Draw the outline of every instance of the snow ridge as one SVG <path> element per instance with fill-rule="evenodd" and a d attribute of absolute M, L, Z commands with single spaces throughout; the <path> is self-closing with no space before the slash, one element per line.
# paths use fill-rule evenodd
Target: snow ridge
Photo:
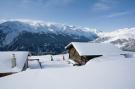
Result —
<path fill-rule="evenodd" d="M 135 51 L 135 27 L 131 27 L 133 28 L 127 28 L 119 29 L 115 31 L 111 32 L 106 32 L 98 33 L 99 38 L 96 39 L 95 42 L 107 43 L 111 43 L 117 46 L 123 50 L 130 51 Z"/>
<path fill-rule="evenodd" d="M 81 27 L 71 26 L 63 24 L 53 23 L 49 23 L 41 21 L 27 20 L 23 20 L 17 19 L 19 20 L 6 20 L 1 21 L 0 26 L 0 30 L 4 30 L 2 31 L 7 34 L 5 40 L 3 44 L 6 45 L 12 42 L 14 38 L 16 38 L 20 33 L 24 31 L 29 32 L 35 33 L 46 34 L 51 33 L 49 34 L 54 34 L 59 35 L 57 34 L 65 35 L 81 37 L 84 37 L 94 39 L 96 37 L 97 37 L 96 31 L 97 33 L 96 29 L 92 29 Z"/>
<path fill-rule="evenodd" d="M 119 29 L 115 31 L 111 32 L 107 32 L 99 33 L 98 35 L 101 37 L 108 37 L 113 38 L 110 40 L 123 39 L 129 39 L 130 38 L 135 39 L 135 27 L 131 27 L 133 28 L 127 28 Z"/>

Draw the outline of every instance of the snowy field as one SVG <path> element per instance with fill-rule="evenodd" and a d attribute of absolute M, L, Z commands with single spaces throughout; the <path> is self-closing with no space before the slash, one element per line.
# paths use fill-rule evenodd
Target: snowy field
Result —
<path fill-rule="evenodd" d="M 1 78 L 0 79 L 0 89 L 135 89 L 135 59 L 134 57 L 126 58 L 125 59 L 122 55 L 120 56 L 107 56 L 96 58 L 90 61 L 85 65 L 80 67 L 74 66 L 73 66 L 70 64 L 68 64 L 67 60 L 58 60 L 62 56 L 55 56 L 57 60 L 52 61 L 48 60 L 42 61 L 43 63 L 44 68 L 43 69 L 37 68 L 39 67 L 32 68 L 32 66 L 36 64 L 37 63 L 31 63 L 31 67 L 28 70 L 15 74 Z M 50 58 L 49 56 L 46 58 Z"/>

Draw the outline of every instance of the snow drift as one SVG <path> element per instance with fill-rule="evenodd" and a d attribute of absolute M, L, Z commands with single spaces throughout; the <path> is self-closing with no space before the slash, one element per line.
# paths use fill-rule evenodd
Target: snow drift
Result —
<path fill-rule="evenodd" d="M 118 57 L 103 57 L 97 58 L 101 60 L 99 61 L 97 60 L 93 61 L 89 61 L 86 65 L 81 67 L 57 68 L 51 69 L 47 68 L 42 70 L 37 69 L 35 70 L 29 70 L 13 75 L 2 78 L 0 78 L 0 82 L 1 86 L 2 89 L 46 89 L 44 88 L 49 89 L 134 89 L 135 87 L 135 69 L 134 71 L 135 65 L 135 59 L 133 58 L 125 58 L 121 56 Z"/>

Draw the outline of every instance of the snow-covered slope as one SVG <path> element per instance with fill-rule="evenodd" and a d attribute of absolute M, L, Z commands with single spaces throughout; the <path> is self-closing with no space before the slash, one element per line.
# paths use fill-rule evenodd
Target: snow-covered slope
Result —
<path fill-rule="evenodd" d="M 96 43 L 97 42 L 112 43 L 117 46 L 123 49 L 124 50 L 126 50 L 135 51 L 135 27 L 131 28 L 127 28 L 121 29 L 111 32 L 103 32 L 98 34 L 99 36 L 100 37 L 96 39 Z"/>
<path fill-rule="evenodd" d="M 135 65 L 135 59 L 133 58 L 114 57 L 102 57 L 97 59 L 101 61 L 92 61 L 88 62 L 85 66 L 79 67 L 74 67 L 56 68 L 50 69 L 48 68 L 44 69 L 28 70 L 21 73 L 16 74 L 9 76 L 1 78 L 0 79 L 0 85 L 1 89 L 134 89 L 135 87 L 135 69 L 134 71 Z"/>
<path fill-rule="evenodd" d="M 126 40 L 130 39 L 128 38 L 135 39 L 135 27 L 131 28 L 125 28 L 117 30 L 112 32 L 108 32 L 100 33 L 99 36 L 102 37 L 109 37 L 112 38 L 108 41 L 113 41 L 119 39 L 128 39 Z"/>
<path fill-rule="evenodd" d="M 72 41 L 88 41 L 93 40 L 97 38 L 96 30 L 95 29 L 91 29 L 82 27 L 71 26 L 62 24 L 52 23 L 47 23 L 40 21 L 35 21 L 17 20 L 11 20 L 3 22 L 0 25 L 0 50 L 29 50 L 33 52 L 39 53 L 40 52 L 52 52 L 57 51 L 57 53 L 60 52 L 64 51 L 64 46 L 65 46 Z M 45 48 L 46 49 L 41 49 L 41 48 Z M 53 48 L 54 49 L 49 49 L 49 48 Z"/>
<path fill-rule="evenodd" d="M 94 28 L 93 30 L 88 28 L 78 27 L 74 26 L 70 26 L 62 24 L 52 23 L 47 23 L 39 21 L 35 22 L 37 21 L 31 21 L 20 20 L 16 21 L 7 21 L 0 24 L 0 30 L 3 30 L 3 32 L 8 33 L 6 36 L 4 43 L 4 44 L 8 44 L 13 41 L 14 38 L 18 36 L 20 32 L 25 31 L 35 33 L 50 33 L 66 35 L 73 35 L 81 37 L 82 36 L 92 39 L 96 37 L 96 34 Z"/>
<path fill-rule="evenodd" d="M 0 22 L 0 50 L 16 50 L 23 51 L 21 50 L 31 51 L 35 54 L 39 54 L 43 52 L 48 53 L 60 53 L 64 51 L 64 47 L 71 42 L 76 41 L 74 42 L 78 41 L 85 42 L 94 40 L 97 38 L 96 42 L 99 42 L 112 43 L 121 48 L 124 50 L 126 50 L 135 51 L 135 27 L 131 28 L 127 28 L 121 29 L 111 32 L 100 32 L 94 29 L 87 28 L 83 27 L 72 26 L 63 24 L 53 23 L 49 23 L 41 21 L 25 20 L 6 20 L 8 21 L 4 21 Z"/>

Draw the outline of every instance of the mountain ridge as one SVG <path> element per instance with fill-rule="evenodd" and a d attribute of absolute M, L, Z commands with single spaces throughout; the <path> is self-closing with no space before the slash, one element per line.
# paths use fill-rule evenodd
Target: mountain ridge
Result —
<path fill-rule="evenodd" d="M 135 27 L 131 27 L 133 28 L 127 28 L 119 29 L 115 31 L 109 32 L 103 32 L 98 34 L 99 38 L 98 38 L 93 42 L 97 42 L 101 43 L 99 42 L 104 43 L 111 43 L 115 45 L 123 50 L 128 51 L 135 51 Z"/>
<path fill-rule="evenodd" d="M 64 47 L 71 42 L 76 41 L 83 42 L 87 42 L 91 41 L 101 43 L 111 43 L 120 48 L 123 50 L 130 51 L 135 51 L 135 27 L 130 28 L 126 28 L 120 29 L 110 32 L 102 32 L 95 29 L 92 29 L 84 27 L 71 26 L 63 24 L 53 23 L 48 23 L 40 21 L 31 21 L 15 20 L 9 21 L 11 20 L 7 21 L 4 21 L 0 23 L 0 50 L 2 51 L 6 51 L 8 50 L 13 51 L 11 50 L 28 51 L 32 52 L 35 54 L 39 54 L 46 53 L 44 54 L 51 53 L 56 54 L 61 53 L 66 50 L 64 48 Z"/>
<path fill-rule="evenodd" d="M 98 37 L 96 31 L 97 30 L 92 30 L 88 28 L 87 28 L 72 26 L 57 24 L 49 23 L 51 24 L 39 23 L 29 23 L 21 21 L 7 21 L 0 24 L 0 50 L 21 50 L 36 51 L 36 53 L 43 52 L 47 52 L 51 51 L 52 52 L 59 53 L 63 51 L 64 51 L 64 46 L 65 46 L 69 43 L 73 41 L 85 41 L 85 42 L 93 40 L 97 38 Z"/>

